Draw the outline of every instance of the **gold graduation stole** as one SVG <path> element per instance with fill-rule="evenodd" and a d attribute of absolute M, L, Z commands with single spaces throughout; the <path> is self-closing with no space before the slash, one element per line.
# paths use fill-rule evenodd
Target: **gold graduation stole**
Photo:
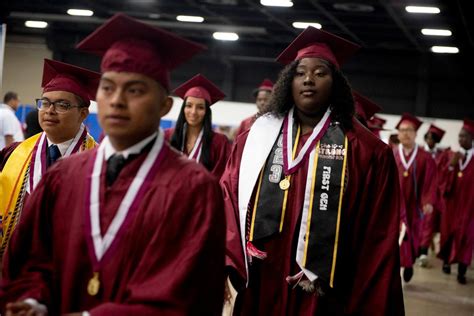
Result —
<path fill-rule="evenodd" d="M 308 160 L 308 169 L 303 207 L 298 242 L 296 260 L 302 269 L 308 270 L 333 287 L 334 280 L 341 213 L 342 200 L 346 175 L 347 148 L 348 144 L 347 139 L 339 123 L 335 122 L 331 124 L 322 138 L 317 143 Z M 255 200 L 252 209 L 251 215 L 248 219 L 247 250 L 250 256 L 263 259 L 267 256 L 263 251 L 256 249 L 252 243 L 282 232 L 288 193 L 295 185 L 280 187 L 280 182 L 286 178 L 282 171 L 281 134 L 275 144 L 264 167 L 261 171 L 256 189 Z M 293 157 L 299 136 L 299 129 L 293 128 L 294 132 L 292 136 L 294 140 Z"/>
<path fill-rule="evenodd" d="M 8 159 L 0 175 L 0 210 L 2 226 L 2 233 L 0 237 L 0 258 L 2 257 L 17 223 L 20 217 L 23 206 L 26 189 L 27 180 L 29 176 L 30 163 L 32 158 L 34 149 L 42 133 L 38 133 L 22 142 L 12 153 Z M 93 148 L 98 145 L 88 132 L 82 141 L 79 152 Z"/>

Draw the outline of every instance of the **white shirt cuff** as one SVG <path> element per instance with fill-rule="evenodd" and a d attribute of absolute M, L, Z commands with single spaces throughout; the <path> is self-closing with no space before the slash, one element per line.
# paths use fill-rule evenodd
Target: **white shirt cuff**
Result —
<path fill-rule="evenodd" d="M 42 304 L 40 304 L 36 299 L 30 298 L 28 298 L 24 300 L 24 302 L 32 306 L 32 309 L 39 313 L 42 313 L 47 314 L 48 311 L 46 306 Z"/>

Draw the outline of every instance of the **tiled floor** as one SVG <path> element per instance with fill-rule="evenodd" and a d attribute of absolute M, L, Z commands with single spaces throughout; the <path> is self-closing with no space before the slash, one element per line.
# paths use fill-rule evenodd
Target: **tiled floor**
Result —
<path fill-rule="evenodd" d="M 441 272 L 441 261 L 433 257 L 430 257 L 431 268 L 421 268 L 416 265 L 413 279 L 407 284 L 403 284 L 404 292 L 406 316 L 474 316 L 474 270 L 472 267 L 468 268 L 467 277 L 467 285 L 459 285 L 456 279 L 457 273 L 457 265 L 452 266 L 450 276 Z"/>

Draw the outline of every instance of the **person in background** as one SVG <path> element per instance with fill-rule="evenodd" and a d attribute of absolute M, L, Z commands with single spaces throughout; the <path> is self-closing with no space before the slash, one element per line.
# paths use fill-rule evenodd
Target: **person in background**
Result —
<path fill-rule="evenodd" d="M 183 99 L 183 103 L 175 127 L 165 131 L 165 137 L 170 143 L 172 147 L 183 153 L 190 159 L 194 159 L 202 164 L 219 180 L 225 167 L 230 151 L 231 146 L 226 136 L 212 130 L 212 115 L 211 106 L 225 97 L 223 92 L 203 75 L 198 74 L 174 90 L 174 93 Z"/>
<path fill-rule="evenodd" d="M 409 282 L 413 275 L 413 264 L 419 255 L 420 247 L 420 241 L 422 230 L 424 216 L 433 212 L 433 205 L 435 205 L 436 199 L 437 182 L 436 165 L 430 154 L 423 150 L 415 141 L 418 129 L 423 124 L 418 118 L 408 113 L 404 113 L 396 127 L 398 130 L 398 137 L 400 144 L 392 149 L 393 151 L 398 168 L 398 176 L 403 196 L 402 201 L 405 207 L 407 224 L 407 238 L 404 239 L 400 249 L 401 264 L 404 269 L 403 276 L 405 282 Z"/>
<path fill-rule="evenodd" d="M 269 79 L 264 79 L 261 83 L 257 89 L 255 89 L 253 94 L 255 98 L 255 102 L 257 107 L 257 113 L 249 117 L 242 121 L 236 133 L 236 137 L 250 128 L 255 121 L 258 115 L 264 112 L 270 98 L 273 88 L 273 82 Z"/>
<path fill-rule="evenodd" d="M 429 247 L 433 244 L 433 237 L 435 233 L 440 231 L 440 221 L 441 215 L 445 208 L 442 190 L 442 186 L 445 180 L 443 177 L 443 170 L 449 162 L 450 158 L 450 149 L 442 149 L 438 147 L 438 145 L 446 132 L 432 123 L 424 136 L 425 142 L 424 150 L 429 153 L 436 162 L 437 176 L 437 183 L 436 201 L 434 205 L 432 213 L 425 214 L 423 222 L 422 232 L 420 242 L 420 252 L 419 263 L 421 267 L 428 267 L 429 263 L 428 256 Z"/>
<path fill-rule="evenodd" d="M 15 114 L 15 110 L 16 111 L 20 103 L 17 93 L 13 92 L 7 92 L 4 97 L 3 102 L 0 106 L 0 150 L 14 142 L 19 142 L 24 140 L 24 137 L 20 121 L 18 119 Z"/>
<path fill-rule="evenodd" d="M 368 98 L 353 90 L 353 96 L 355 108 L 355 116 L 364 126 L 368 128 L 368 122 L 372 119 L 374 115 L 383 109 L 378 105 Z"/>
<path fill-rule="evenodd" d="M 380 132 L 385 130 L 384 127 L 387 121 L 384 119 L 376 115 L 374 115 L 367 123 L 369 130 L 371 130 L 377 137 L 381 138 L 381 136 Z"/>
<path fill-rule="evenodd" d="M 326 32 L 308 26 L 283 52 L 277 59 L 286 65 L 276 83 L 266 112 L 257 119 L 249 130 L 238 136 L 221 182 L 224 192 L 227 221 L 227 266 L 232 284 L 239 291 L 233 315 L 404 315 L 404 307 L 400 276 L 398 239 L 399 235 L 399 189 L 397 169 L 391 149 L 354 118 L 354 103 L 350 86 L 340 69 L 341 65 L 358 50 L 358 45 Z"/>
<path fill-rule="evenodd" d="M 205 48 L 203 46 L 121 14 L 116 14 L 81 42 L 77 48 L 89 52 L 103 54 L 101 65 L 102 75 L 97 93 L 98 117 L 106 135 L 98 148 L 59 161 L 46 173 L 28 201 L 8 249 L 21 249 L 21 252 L 6 254 L 0 295 L 1 313 L 25 315 L 201 315 L 218 316 L 222 311 L 224 284 L 225 222 L 222 207 L 222 195 L 217 181 L 202 165 L 192 162 L 170 148 L 164 138 L 164 132 L 159 129 L 160 119 L 170 110 L 173 101 L 169 94 L 169 72 Z"/>
<path fill-rule="evenodd" d="M 27 198 L 37 186 L 43 175 L 58 159 L 96 147 L 96 143 L 82 122 L 88 117 L 90 100 L 94 100 L 100 76 L 98 73 L 68 64 L 51 60 L 45 59 L 44 63 L 42 83 L 43 91 L 41 98 L 37 100 L 37 106 L 39 110 L 39 123 L 45 132 L 36 134 L 21 142 L 16 142 L 0 151 L 0 207 L 3 233 L 0 239 L 0 259 L 8 244 L 16 225 L 21 217 L 23 206 Z"/>
<path fill-rule="evenodd" d="M 474 151 L 473 143 L 474 141 L 474 121 L 469 119 L 465 119 L 458 138 L 461 150 L 453 154 L 444 173 L 443 177 L 445 181 L 443 193 L 446 201 L 446 210 L 442 213 L 441 228 L 441 241 L 439 257 L 443 260 L 443 272 L 449 274 L 451 270 L 450 264 L 458 263 L 458 272 L 457 279 L 460 284 L 466 284 L 466 274 L 467 268 L 471 263 L 474 246 Z"/>
<path fill-rule="evenodd" d="M 39 133 L 43 131 L 39 123 L 39 112 L 37 108 L 30 110 L 30 112 L 26 115 L 25 122 L 25 138 L 28 138 Z"/>

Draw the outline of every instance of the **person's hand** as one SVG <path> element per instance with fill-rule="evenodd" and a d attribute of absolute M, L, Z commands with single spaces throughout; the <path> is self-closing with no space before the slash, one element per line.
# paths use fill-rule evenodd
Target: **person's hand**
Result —
<path fill-rule="evenodd" d="M 6 312 L 5 316 L 47 316 L 47 313 L 39 311 L 36 309 L 34 309 L 32 305 L 28 303 L 21 301 L 17 301 L 19 302 L 9 303 L 6 306 Z"/>
<path fill-rule="evenodd" d="M 433 205 L 429 204 L 427 204 L 423 206 L 423 211 L 425 215 L 427 214 L 431 214 L 433 211 Z"/>
<path fill-rule="evenodd" d="M 450 166 L 455 167 L 458 163 L 458 162 L 464 158 L 464 155 L 460 152 L 456 152 L 453 156 L 450 163 Z"/>

